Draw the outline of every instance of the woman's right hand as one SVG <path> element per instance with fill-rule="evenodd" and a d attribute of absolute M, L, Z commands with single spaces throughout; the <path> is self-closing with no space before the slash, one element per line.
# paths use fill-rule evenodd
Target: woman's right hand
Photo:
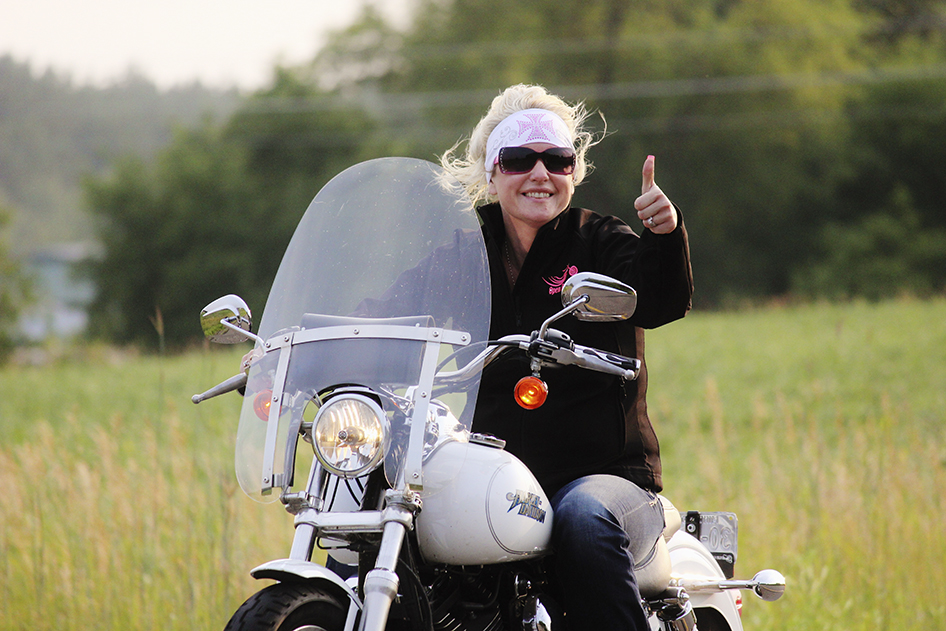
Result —
<path fill-rule="evenodd" d="M 264 353 L 260 347 L 254 347 L 253 349 L 244 355 L 241 361 L 241 372 L 248 373 L 250 367 L 255 361 L 264 355 Z"/>
<path fill-rule="evenodd" d="M 670 200 L 654 182 L 655 164 L 655 159 L 653 155 L 649 155 L 646 159 L 642 171 L 642 195 L 635 200 L 634 205 L 639 217 L 647 229 L 657 234 L 667 234 L 676 229 L 678 222 L 677 214 Z"/>

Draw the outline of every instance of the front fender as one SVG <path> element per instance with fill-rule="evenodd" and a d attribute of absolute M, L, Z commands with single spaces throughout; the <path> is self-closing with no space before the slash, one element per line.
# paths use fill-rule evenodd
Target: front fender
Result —
<path fill-rule="evenodd" d="M 316 563 L 290 559 L 281 559 L 265 563 L 251 570 L 250 574 L 256 579 L 270 579 L 282 582 L 288 582 L 304 580 L 311 580 L 323 583 L 340 597 L 347 597 L 358 610 L 362 610 L 363 604 L 351 585 L 335 573 L 323 566 Z"/>

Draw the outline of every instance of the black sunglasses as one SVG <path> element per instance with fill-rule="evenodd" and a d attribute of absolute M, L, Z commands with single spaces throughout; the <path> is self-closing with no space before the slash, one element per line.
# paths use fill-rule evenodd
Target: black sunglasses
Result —
<path fill-rule="evenodd" d="M 576 161 L 576 154 L 571 148 L 553 147 L 541 152 L 525 147 L 502 147 L 499 152 L 498 164 L 501 172 L 505 174 L 519 174 L 531 172 L 537 161 L 541 159 L 547 170 L 551 173 L 563 175 L 568 175 L 574 172 Z"/>

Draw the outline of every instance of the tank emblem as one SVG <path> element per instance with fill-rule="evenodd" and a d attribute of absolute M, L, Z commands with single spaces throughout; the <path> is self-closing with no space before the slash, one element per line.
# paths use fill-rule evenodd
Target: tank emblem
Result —
<path fill-rule="evenodd" d="M 529 492 L 518 490 L 514 493 L 506 493 L 506 499 L 512 503 L 506 513 L 510 512 L 519 507 L 518 515 L 522 515 L 535 520 L 540 523 L 544 523 L 547 511 L 541 508 L 542 499 L 539 495 Z"/>

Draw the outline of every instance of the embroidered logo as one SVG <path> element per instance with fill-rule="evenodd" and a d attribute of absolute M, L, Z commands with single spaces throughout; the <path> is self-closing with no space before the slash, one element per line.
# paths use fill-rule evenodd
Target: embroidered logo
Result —
<path fill-rule="evenodd" d="M 543 279 L 549 286 L 549 294 L 552 295 L 560 293 L 565 282 L 568 278 L 578 273 L 578 270 L 576 266 L 572 265 L 565 268 L 562 275 Z"/>
<path fill-rule="evenodd" d="M 541 508 L 542 500 L 537 494 L 518 490 L 514 493 L 506 493 L 506 499 L 512 503 L 506 513 L 511 512 L 518 507 L 518 515 L 522 515 L 541 523 L 545 522 L 547 511 Z"/>

